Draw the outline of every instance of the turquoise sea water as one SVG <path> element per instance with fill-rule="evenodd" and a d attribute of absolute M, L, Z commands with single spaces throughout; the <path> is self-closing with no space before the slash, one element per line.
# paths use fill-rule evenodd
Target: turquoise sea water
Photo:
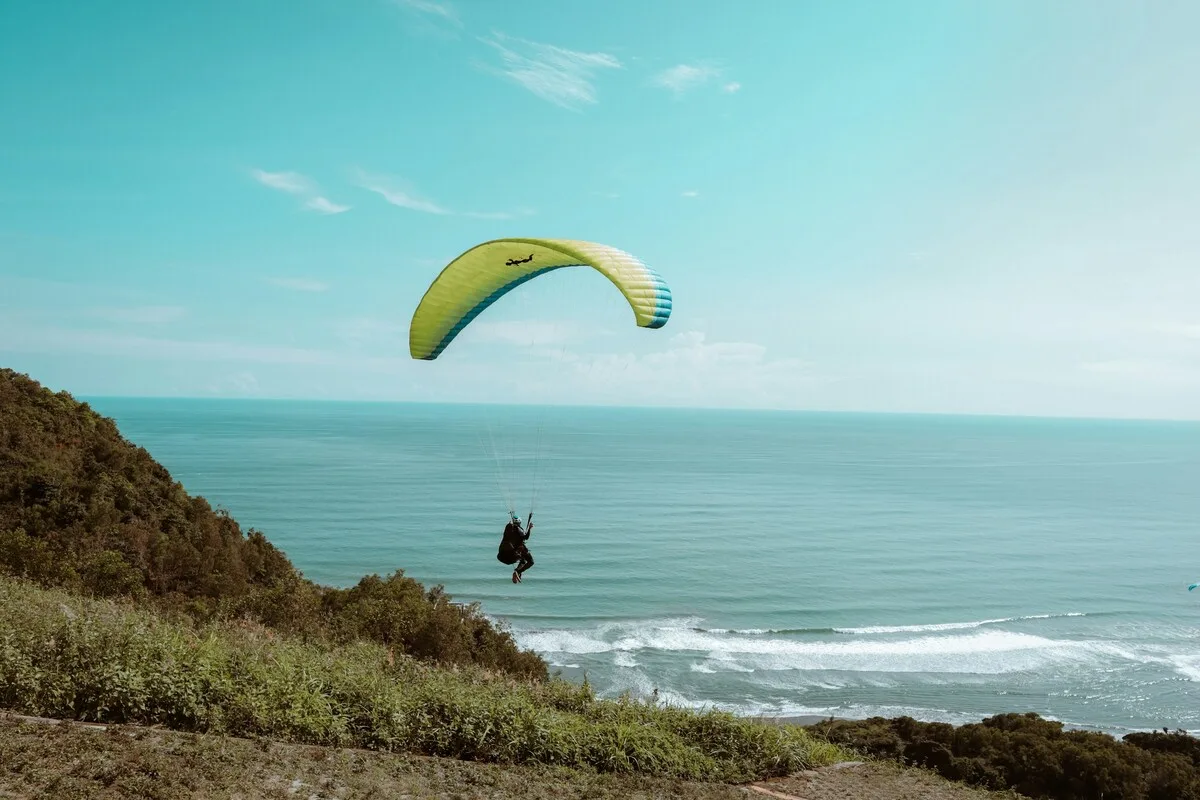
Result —
<path fill-rule="evenodd" d="M 310 579 L 338 585 L 398 568 L 428 585 L 441 583 L 459 600 L 476 601 L 571 678 L 586 675 L 602 695 L 650 693 L 673 702 L 766 714 L 898 715 L 963 723 L 1002 711 L 1026 711 L 1115 733 L 1167 725 L 1200 732 L 1200 594 L 1185 587 L 1200 577 L 1200 424 L 749 412 L 92 398 L 89 402 L 168 468 L 186 487 L 267 534 Z M 495 557 L 508 492 L 526 514 L 537 486 L 532 550 L 538 563 L 519 586 Z"/>

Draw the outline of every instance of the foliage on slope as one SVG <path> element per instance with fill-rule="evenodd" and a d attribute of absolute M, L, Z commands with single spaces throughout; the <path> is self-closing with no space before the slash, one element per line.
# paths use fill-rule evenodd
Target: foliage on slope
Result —
<path fill-rule="evenodd" d="M 930 768 L 948 778 L 991 789 L 1012 789 L 1030 798 L 1062 800 L 1200 800 L 1200 740 L 1178 731 L 1128 733 L 1121 741 L 1100 732 L 1064 730 L 1062 723 L 1043 719 L 1037 715 L 1009 713 L 957 727 L 944 723 L 926 723 L 909 718 L 824 721 L 808 729 L 830 741 L 875 757 L 892 759 L 908 765 Z"/>
<path fill-rule="evenodd" d="M 509 634 L 493 625 L 474 607 L 459 607 L 438 587 L 428 590 L 398 570 L 386 578 L 367 576 L 349 590 L 320 586 L 304 578 L 281 551 L 254 528 L 245 533 L 227 512 L 213 509 L 203 497 L 192 497 L 146 450 L 125 440 L 114 422 L 63 392 L 52 392 L 23 374 L 0 368 L 0 571 L 43 584 L 100 596 L 137 598 L 203 620 L 249 617 L 283 632 L 343 643 L 364 638 L 417 657 L 448 664 L 477 664 L 531 678 L 545 678 L 548 666 L 536 654 L 519 649 Z"/>
<path fill-rule="evenodd" d="M 35 716 L 164 726 L 176 730 L 226 734 L 308 744 L 346 746 L 509 764 L 531 763 L 700 780 L 741 781 L 786 774 L 839 760 L 841 751 L 793 726 L 766 725 L 719 712 L 702 713 L 627 700 L 596 700 L 590 688 L 561 680 L 527 681 L 472 666 L 445 668 L 393 654 L 381 645 L 361 641 L 347 645 L 307 642 L 244 623 L 171 621 L 142 607 L 98 599 L 87 600 L 11 578 L 0 583 L 0 707 Z"/>

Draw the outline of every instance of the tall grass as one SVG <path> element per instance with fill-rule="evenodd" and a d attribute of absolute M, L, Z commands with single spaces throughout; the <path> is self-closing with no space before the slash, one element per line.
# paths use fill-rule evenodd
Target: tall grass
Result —
<path fill-rule="evenodd" d="M 170 621 L 128 604 L 78 597 L 10 579 L 0 579 L 0 705 L 20 713 L 104 722 L 156 724 L 180 730 L 266 737 L 292 742 L 369 748 L 513 764 L 532 762 L 691 779 L 737 782 L 780 775 L 838 760 L 843 752 L 793 727 L 764 725 L 715 711 L 704 713 L 625 700 L 597 700 L 590 689 L 558 679 L 531 683 L 475 667 L 437 668 L 365 642 L 336 646 L 282 637 L 259 625 L 229 623 L 201 625 Z"/>

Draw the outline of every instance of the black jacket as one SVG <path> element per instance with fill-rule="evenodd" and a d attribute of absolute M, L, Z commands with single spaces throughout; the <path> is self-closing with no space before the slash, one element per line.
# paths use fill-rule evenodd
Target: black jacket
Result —
<path fill-rule="evenodd" d="M 511 521 L 506 526 L 503 535 L 501 545 L 502 548 L 515 548 L 521 546 L 529 538 L 530 534 L 522 529 L 519 523 L 515 523 Z"/>

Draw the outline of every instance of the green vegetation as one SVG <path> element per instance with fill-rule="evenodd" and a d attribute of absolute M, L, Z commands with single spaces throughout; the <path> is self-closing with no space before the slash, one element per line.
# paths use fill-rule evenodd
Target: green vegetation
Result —
<path fill-rule="evenodd" d="M 129 602 L 81 598 L 14 579 L 0 579 L 0 705 L 28 715 L 107 722 L 161 725 L 175 730 L 267 738 L 287 742 L 414 753 L 504 764 L 531 763 L 709 781 L 738 782 L 785 774 L 838 760 L 842 751 L 794 727 L 765 725 L 718 712 L 700 713 L 631 701 L 598 701 L 589 688 L 558 679 L 528 681 L 470 666 L 439 668 L 365 641 L 344 645 L 302 640 L 249 623 L 172 621 Z"/>
<path fill-rule="evenodd" d="M 642 780 L 741 782 L 781 776 L 844 759 L 846 746 L 875 757 L 931 769 L 952 780 L 1055 800 L 1200 800 L 1200 741 L 1181 733 L 1130 734 L 1121 742 L 1105 735 L 1071 731 L 1032 715 L 1004 715 L 961 727 L 903 719 L 823 722 L 807 730 L 633 701 L 598 701 L 590 689 L 550 677 L 544 660 L 518 648 L 509 633 L 491 624 L 476 606 L 455 605 L 440 586 L 428 590 L 398 570 L 385 578 L 372 574 L 346 590 L 309 582 L 258 530 L 243 531 L 228 514 L 187 493 L 149 454 L 122 438 L 114 423 L 63 392 L 53 393 L 12 370 L 0 372 L 0 707 L 24 714 L 272 740 L 276 745 L 353 748 L 498 765 L 523 765 L 575 775 L 547 793 L 600 791 L 602 782 L 577 776 L 619 776 L 602 788 L 618 796 Z M 693 796 L 715 796 L 691 783 Z M 197 768 L 196 781 L 217 777 Z"/>
<path fill-rule="evenodd" d="M 113 423 L 63 392 L 53 394 L 22 374 L 0 369 L 0 574 L 0 702 L 0 706 L 21 713 L 67 719 L 154 725 L 185 731 L 267 738 L 282 742 L 422 754 L 504 764 L 537 764 L 710 781 L 739 781 L 783 774 L 838 759 L 840 750 L 793 727 L 767 726 L 715 712 L 703 714 L 631 701 L 599 701 L 588 687 L 549 677 L 546 664 L 484 618 L 477 607 L 454 605 L 439 585 L 429 591 L 399 571 L 386 578 L 370 575 L 348 590 L 323 587 L 305 579 L 259 531 L 243 533 L 234 519 L 187 492 L 146 451 L 124 440 Z"/>
<path fill-rule="evenodd" d="M 398 570 L 387 578 L 367 576 L 351 589 L 324 588 L 308 580 L 256 529 L 243 534 L 236 520 L 199 497 L 191 497 L 145 450 L 123 439 L 115 424 L 64 392 L 53 393 L 26 376 L 0 368 L 0 572 L 73 591 L 108 597 L 132 597 L 200 621 L 249 618 L 282 633 L 340 644 L 366 639 L 412 656 L 442 664 L 473 664 L 528 678 L 545 679 L 548 665 L 534 653 L 521 651 L 508 633 L 491 624 L 475 606 L 459 607 L 438 587 L 428 590 Z"/>
<path fill-rule="evenodd" d="M 736 786 L 538 766 L 515 767 L 425 757 L 181 733 L 141 727 L 109 727 L 105 732 L 68 724 L 43 724 L 0 717 L 0 797 L 105 800 L 180 800 L 226 798 L 245 800 L 332 800 L 340 798 L 450 798 L 461 800 L 642 800 L 669 798 L 680 800 L 747 800 L 747 792 Z"/>
<path fill-rule="evenodd" d="M 90 800 L 185 800 L 217 798 L 264 800 L 359 798 L 434 798 L 471 800 L 746 800 L 772 797 L 735 785 L 695 782 L 633 774 L 604 773 L 544 765 L 510 766 L 467 761 L 196 734 L 135 726 L 89 726 L 17 719 L 0 713 L 0 797 L 78 798 Z M 755 784 L 779 796 L 809 800 L 1021 800 L 1014 795 L 996 793 L 952 783 L 933 774 L 884 761 L 827 767 Z"/>
<path fill-rule="evenodd" d="M 929 768 L 948 778 L 991 789 L 1012 789 L 1031 798 L 1062 800 L 1200 800 L 1200 741 L 1182 731 L 1127 734 L 1122 741 L 1098 732 L 1064 730 L 1062 724 L 1031 714 L 1001 714 L 976 723 L 956 727 L 945 723 L 922 723 L 907 717 L 888 719 L 877 717 L 860 721 L 823 721 L 808 729 L 830 741 L 875 757 L 890 759 L 909 765 Z"/>

